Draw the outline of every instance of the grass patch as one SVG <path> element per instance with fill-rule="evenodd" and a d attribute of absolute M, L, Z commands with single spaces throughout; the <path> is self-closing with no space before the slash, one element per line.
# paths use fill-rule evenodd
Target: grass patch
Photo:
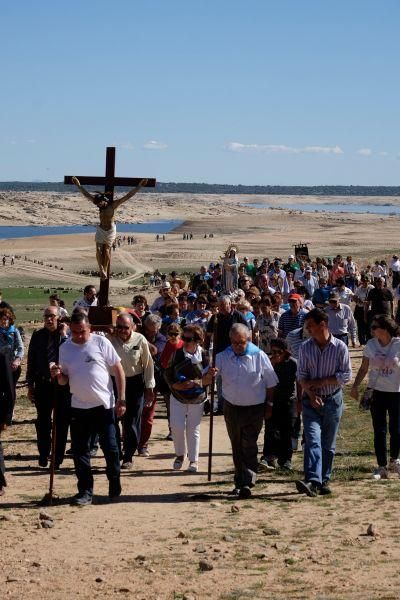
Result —
<path fill-rule="evenodd" d="M 35 320 L 42 320 L 43 310 L 48 304 L 49 294 L 56 293 L 64 300 L 67 310 L 71 312 L 73 301 L 82 295 L 80 288 L 70 288 L 66 286 L 57 286 L 41 285 L 43 286 L 21 287 L 2 287 L 4 300 L 12 306 L 16 314 L 17 319 L 17 323 Z"/>

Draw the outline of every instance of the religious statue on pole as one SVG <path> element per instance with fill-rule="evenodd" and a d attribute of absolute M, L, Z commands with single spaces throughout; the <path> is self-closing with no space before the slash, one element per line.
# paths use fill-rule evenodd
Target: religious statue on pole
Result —
<path fill-rule="evenodd" d="M 80 183 L 78 178 L 73 175 L 72 180 L 82 194 L 94 204 L 99 210 L 100 223 L 96 227 L 95 241 L 96 243 L 96 256 L 99 268 L 101 279 L 107 279 L 111 256 L 111 250 L 116 238 L 116 226 L 114 218 L 115 211 L 120 205 L 128 200 L 132 197 L 147 183 L 147 179 L 142 179 L 138 186 L 119 199 L 113 200 L 108 197 L 106 193 L 97 192 L 90 194 Z"/>
<path fill-rule="evenodd" d="M 238 266 L 239 262 L 237 257 L 238 249 L 237 244 L 230 244 L 226 252 L 224 257 L 220 257 L 223 259 L 222 274 L 222 288 L 225 293 L 232 293 L 238 290 Z"/>

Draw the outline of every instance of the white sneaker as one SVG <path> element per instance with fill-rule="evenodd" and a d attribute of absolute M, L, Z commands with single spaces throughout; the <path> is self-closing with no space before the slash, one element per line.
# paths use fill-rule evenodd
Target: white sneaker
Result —
<path fill-rule="evenodd" d="M 386 467 L 377 467 L 374 471 L 372 476 L 374 480 L 388 479 L 388 472 Z"/>
<path fill-rule="evenodd" d="M 391 472 L 396 473 L 400 476 L 400 459 L 390 459 L 388 470 Z"/>
<path fill-rule="evenodd" d="M 188 467 L 187 471 L 193 473 L 197 473 L 198 471 L 198 463 L 196 462 L 190 462 L 189 466 Z"/>

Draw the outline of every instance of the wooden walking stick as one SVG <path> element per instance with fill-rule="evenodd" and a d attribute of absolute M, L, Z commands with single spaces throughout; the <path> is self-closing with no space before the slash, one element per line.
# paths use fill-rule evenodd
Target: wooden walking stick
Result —
<path fill-rule="evenodd" d="M 212 475 L 212 461 L 213 439 L 214 410 L 214 393 L 215 379 L 214 374 L 211 381 L 210 396 L 210 412 L 209 435 L 209 441 L 208 464 L 208 481 L 211 481 Z M 213 331 L 213 339 L 212 364 L 212 368 L 215 368 L 216 352 L 217 330 L 217 325 L 218 315 L 217 312 L 214 316 Z"/>
<path fill-rule="evenodd" d="M 54 485 L 55 463 L 56 439 L 56 430 L 57 408 L 57 401 L 56 386 L 56 382 L 52 382 L 53 408 L 52 434 L 51 441 L 51 447 L 50 470 L 50 476 L 48 497 L 49 505 L 52 505 L 53 497 Z"/>
<path fill-rule="evenodd" d="M 42 505 L 47 505 L 51 506 L 53 502 L 53 497 L 56 498 L 58 497 L 54 495 L 54 486 L 55 464 L 56 440 L 56 432 L 57 410 L 57 401 L 56 382 L 54 379 L 51 383 L 52 389 L 52 399 L 53 403 L 52 420 L 51 443 L 50 470 L 49 491 L 46 493 L 41 502 Z"/>

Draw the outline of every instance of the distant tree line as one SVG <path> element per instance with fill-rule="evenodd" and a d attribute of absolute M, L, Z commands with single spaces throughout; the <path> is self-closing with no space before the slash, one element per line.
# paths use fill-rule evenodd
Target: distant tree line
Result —
<path fill-rule="evenodd" d="M 344 196 L 400 196 L 400 186 L 280 186 L 262 186 L 192 183 L 158 182 L 155 188 L 145 188 L 141 191 L 148 193 L 155 192 L 162 193 L 220 194 L 242 194 L 275 195 Z M 10 191 L 19 192 L 36 191 L 66 193 L 75 189 L 71 186 L 66 186 L 61 182 L 0 182 L 0 191 Z M 122 193 L 127 188 L 115 188 Z"/>

